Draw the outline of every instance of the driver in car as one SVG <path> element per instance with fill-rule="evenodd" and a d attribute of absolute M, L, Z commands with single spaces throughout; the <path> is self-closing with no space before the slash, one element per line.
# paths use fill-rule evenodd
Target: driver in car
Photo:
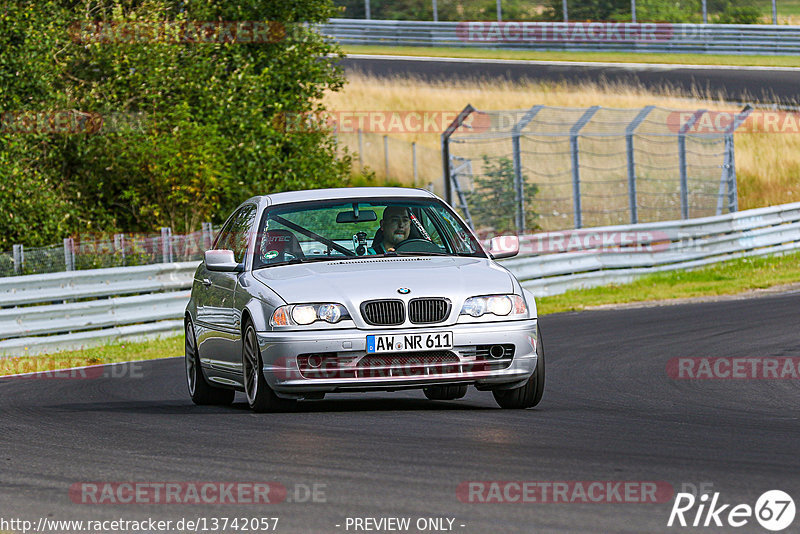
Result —
<path fill-rule="evenodd" d="M 389 206 L 383 211 L 383 216 L 380 222 L 380 229 L 382 233 L 382 239 L 374 239 L 371 252 L 375 254 L 382 254 L 394 250 L 397 245 L 409 238 L 411 223 L 411 218 L 407 207 L 401 206 Z"/>

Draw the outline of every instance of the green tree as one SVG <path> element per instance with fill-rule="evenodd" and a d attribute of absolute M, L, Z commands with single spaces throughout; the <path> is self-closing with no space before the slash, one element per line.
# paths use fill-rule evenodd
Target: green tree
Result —
<path fill-rule="evenodd" d="M 466 195 L 470 214 L 476 227 L 479 231 L 497 234 L 513 233 L 517 231 L 515 216 L 517 205 L 514 185 L 515 175 L 512 159 L 504 157 L 493 159 L 483 156 L 483 172 L 473 176 L 474 191 Z M 535 183 L 529 182 L 523 173 L 523 199 L 525 210 L 525 220 L 526 232 L 540 228 L 537 222 L 538 215 L 533 208 L 535 196 L 538 192 L 538 187 Z"/>
<path fill-rule="evenodd" d="M 14 164 L 0 166 L 0 184 L 14 184 L 19 196 L 30 198 L 30 206 L 54 206 L 41 212 L 42 221 L 23 232 L 0 218 L 0 237 L 4 242 L 30 244 L 88 230 L 149 231 L 169 224 L 177 233 L 195 229 L 201 220 L 222 220 L 234 206 L 249 196 L 291 189 L 347 185 L 350 175 L 350 157 L 338 158 L 330 132 L 324 124 L 293 132 L 284 128 L 280 119 L 285 114 L 320 112 L 323 93 L 339 89 L 345 81 L 335 62 L 341 57 L 335 44 L 318 35 L 308 23 L 323 22 L 335 13 L 331 0 L 244 1 L 226 4 L 210 0 L 40 0 L 7 0 L 0 9 L 0 112 L 76 110 L 104 118 L 101 129 L 91 134 L 25 133 L 0 127 L 0 156 Z M 118 40 L 82 39 L 74 32 L 77 24 L 97 21 L 121 25 L 139 21 L 269 21 L 275 31 L 266 42 L 175 42 L 163 39 L 122 42 Z M 9 193 L 0 202 L 13 211 L 17 206 Z"/>

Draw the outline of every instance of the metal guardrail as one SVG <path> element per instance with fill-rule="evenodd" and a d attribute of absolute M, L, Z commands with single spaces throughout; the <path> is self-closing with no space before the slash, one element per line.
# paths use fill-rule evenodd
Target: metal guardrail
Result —
<path fill-rule="evenodd" d="M 557 294 L 572 289 L 630 281 L 639 276 L 662 271 L 692 268 L 735 258 L 759 256 L 800 250 L 800 202 L 706 218 L 523 235 L 520 240 L 521 255 L 503 262 L 520 280 L 523 286 L 538 297 Z M 181 332 L 183 315 L 197 262 L 178 263 L 13 277 L 0 280 L 0 357 L 69 349 L 108 341 Z"/>
<path fill-rule="evenodd" d="M 534 50 L 657 52 L 793 55 L 800 53 L 800 26 L 667 23 L 537 22 L 437 22 L 348 19 L 330 19 L 327 24 L 319 25 L 319 31 L 345 45 L 436 46 Z"/>
<path fill-rule="evenodd" d="M 0 357 L 24 355 L 79 348 L 86 345 L 121 339 L 137 338 L 180 332 L 182 328 L 182 316 L 190 294 L 194 272 L 199 262 L 189 262 L 65 272 L 0 278 L 0 347 Z"/>
<path fill-rule="evenodd" d="M 627 283 L 639 276 L 664 271 L 694 268 L 731 259 L 776 254 L 800 250 L 800 203 L 789 204 L 697 219 L 599 228 L 525 236 L 521 238 L 522 255 L 502 263 L 520 279 L 523 286 L 538 297 L 559 294 L 571 289 L 585 288 L 614 283 Z M 526 251 L 536 251 L 537 255 L 525 254 Z"/>

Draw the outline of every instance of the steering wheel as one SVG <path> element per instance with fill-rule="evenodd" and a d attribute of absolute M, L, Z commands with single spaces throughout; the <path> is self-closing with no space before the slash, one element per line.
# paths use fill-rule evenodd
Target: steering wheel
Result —
<path fill-rule="evenodd" d="M 431 241 L 424 239 L 413 238 L 402 241 L 395 248 L 395 252 L 422 252 L 441 253 L 443 249 Z"/>

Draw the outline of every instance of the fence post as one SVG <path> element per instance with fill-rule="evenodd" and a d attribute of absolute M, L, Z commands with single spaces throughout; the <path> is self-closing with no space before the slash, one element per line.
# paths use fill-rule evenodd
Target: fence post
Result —
<path fill-rule="evenodd" d="M 364 166 L 363 161 L 363 132 L 359 127 L 358 132 L 358 150 L 359 170 L 362 171 Z"/>
<path fill-rule="evenodd" d="M 13 247 L 13 252 L 14 270 L 15 274 L 21 274 L 23 270 L 24 262 L 24 246 L 20 244 L 16 245 L 16 243 Z"/>
<path fill-rule="evenodd" d="M 688 180 L 686 156 L 686 134 L 696 121 L 707 111 L 702 109 L 696 111 L 684 125 L 680 128 L 678 136 L 679 163 L 680 183 L 681 219 L 689 219 L 688 190 Z"/>
<path fill-rule="evenodd" d="M 636 181 L 633 136 L 636 129 L 652 110 L 655 106 L 652 105 L 644 107 L 626 128 L 626 140 L 627 162 L 629 197 L 629 204 L 631 224 L 638 224 L 638 219 Z"/>
<path fill-rule="evenodd" d="M 417 161 L 416 148 L 416 142 L 412 142 L 411 146 L 412 154 L 412 158 L 413 180 L 413 186 L 416 187 L 418 175 Z"/>
<path fill-rule="evenodd" d="M 579 152 L 578 136 L 580 131 L 600 108 L 600 106 L 593 106 L 587 110 L 575 124 L 570 129 L 570 145 L 572 165 L 573 196 L 574 212 L 574 224 L 576 229 L 582 228 L 582 215 L 580 185 Z"/>
<path fill-rule="evenodd" d="M 522 175 L 522 171 L 520 141 L 521 130 L 527 126 L 536 115 L 543 107 L 542 105 L 537 105 L 530 108 L 525 114 L 514 126 L 512 130 L 513 165 L 514 169 L 514 188 L 516 207 L 516 224 L 517 232 L 521 234 L 526 231 L 525 224 L 524 183 Z"/>
<path fill-rule="evenodd" d="M 728 207 L 729 212 L 734 212 L 738 211 L 738 194 L 735 167 L 735 151 L 734 134 L 736 130 L 747 118 L 754 109 L 748 103 L 736 117 L 725 133 L 725 167 L 722 174 L 727 177 Z M 720 194 L 718 205 L 718 212 L 722 212 L 720 204 L 722 199 Z"/>
<path fill-rule="evenodd" d="M 75 271 L 74 244 L 74 239 L 70 237 L 71 238 L 64 238 L 63 241 L 64 252 L 65 266 L 66 271 Z"/>
<path fill-rule="evenodd" d="M 383 138 L 384 152 L 385 178 L 389 179 L 389 170 L 388 147 L 388 136 L 384 134 Z"/>
<path fill-rule="evenodd" d="M 452 204 L 452 190 L 450 160 L 449 141 L 451 136 L 455 131 L 472 112 L 477 110 L 468 104 L 451 123 L 441 135 L 441 145 L 443 176 L 445 200 L 448 204 Z"/>
<path fill-rule="evenodd" d="M 172 246 L 172 234 L 171 227 L 162 227 L 161 230 L 162 259 L 162 263 L 172 263 L 173 259 Z"/>
<path fill-rule="evenodd" d="M 735 165 L 735 158 L 733 134 L 727 134 L 725 138 L 727 166 L 726 164 L 727 178 L 728 206 L 729 213 L 738 211 L 738 196 L 736 176 Z"/>
<path fill-rule="evenodd" d="M 213 228 L 211 222 L 204 222 L 201 224 L 202 232 L 202 242 L 205 250 L 210 250 L 213 245 Z"/>
<path fill-rule="evenodd" d="M 118 234 L 114 234 L 114 250 L 120 254 L 121 261 L 123 266 L 125 266 L 126 262 L 125 241 L 124 234 L 120 233 Z"/>

